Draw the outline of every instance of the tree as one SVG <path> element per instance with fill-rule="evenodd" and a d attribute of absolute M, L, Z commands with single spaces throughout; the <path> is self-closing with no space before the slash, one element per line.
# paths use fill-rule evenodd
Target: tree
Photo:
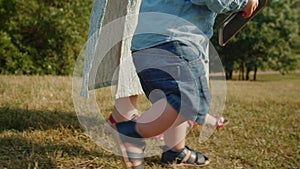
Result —
<path fill-rule="evenodd" d="M 0 12 L 1 16 L 0 23 L 0 33 L 6 38 L 0 39 L 0 47 L 1 51 L 0 60 L 1 66 L 0 73 L 27 74 L 53 74 L 66 75 L 72 73 L 73 66 L 76 58 L 87 37 L 87 32 L 89 20 L 89 15 L 92 3 L 92 0 L 84 1 L 72 1 L 68 0 L 64 1 L 52 0 L 53 1 L 37 0 L 0 0 Z"/>
<path fill-rule="evenodd" d="M 299 48 L 299 43 L 297 46 L 297 38 L 299 35 L 299 11 L 293 6 L 296 2 L 296 0 L 270 0 L 267 8 L 261 13 L 256 16 L 226 47 L 219 51 L 224 63 L 226 71 L 231 71 L 225 74 L 232 74 L 233 69 L 238 69 L 241 73 L 241 79 L 250 80 L 249 73 L 254 70 L 254 75 L 253 79 L 256 80 L 256 73 L 258 69 L 266 69 L 268 68 L 285 73 L 296 68 L 296 58 L 293 52 L 292 48 Z M 226 78 L 232 78 L 230 75 Z M 245 72 L 246 77 L 243 76 Z"/>

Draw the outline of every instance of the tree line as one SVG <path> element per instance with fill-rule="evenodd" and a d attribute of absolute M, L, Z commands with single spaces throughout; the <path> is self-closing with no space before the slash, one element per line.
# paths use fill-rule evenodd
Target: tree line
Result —
<path fill-rule="evenodd" d="M 89 15 L 92 4 L 92 0 L 86 0 L 82 1 L 76 0 L 4 0 L 0 0 L 0 38 L 0 73 L 5 74 L 43 74 L 66 75 L 71 74 L 77 56 L 87 37 L 87 31 L 89 20 Z"/>
<path fill-rule="evenodd" d="M 83 1 L 75 0 L 50 0 L 0 0 L 0 74 L 37 74 L 68 75 L 72 74 L 74 64 L 77 56 L 87 40 L 87 34 L 91 9 L 93 0 L 87 0 Z M 282 73 L 286 73 L 297 68 L 300 44 L 299 31 L 299 0 L 269 0 L 268 6 L 259 14 L 229 43 L 224 47 L 218 47 L 216 31 L 212 40 L 222 60 L 227 79 L 231 79 L 234 71 L 240 72 L 240 78 L 246 80 L 250 79 L 249 75 L 251 71 L 254 71 L 254 81 L 257 70 L 271 69 Z M 216 27 L 227 16 L 225 15 L 218 15 L 216 22 Z"/>
<path fill-rule="evenodd" d="M 292 70 L 296 70 L 299 65 L 299 58 L 298 58 L 300 51 L 300 41 L 299 30 L 300 20 L 299 15 L 300 9 L 299 0 L 268 0 L 268 6 L 251 21 L 249 23 L 235 38 L 224 47 L 217 48 L 219 54 L 225 69 L 227 79 L 232 79 L 234 70 L 239 72 L 239 79 L 244 80 L 250 80 L 250 72 L 254 71 L 253 80 L 256 80 L 256 74 L 258 70 L 274 70 L 279 72 L 285 74 Z M 213 41 L 217 44 L 217 37 L 213 37 Z M 220 16 L 218 21 L 223 20 L 225 16 Z"/>

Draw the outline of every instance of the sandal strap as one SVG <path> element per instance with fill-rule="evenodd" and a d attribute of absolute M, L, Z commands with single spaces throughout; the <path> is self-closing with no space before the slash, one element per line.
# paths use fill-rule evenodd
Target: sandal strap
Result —
<path fill-rule="evenodd" d="M 170 149 L 166 146 L 162 147 L 162 148 L 164 151 L 162 155 L 162 157 L 161 162 L 165 164 L 171 164 L 175 162 L 178 164 L 181 163 L 181 162 L 186 155 L 185 148 L 180 150 L 172 150 Z"/>
<path fill-rule="evenodd" d="M 139 161 L 143 162 L 144 160 L 144 154 L 142 153 L 126 152 L 128 157 L 128 160 L 131 162 L 139 162 Z"/>
<path fill-rule="evenodd" d="M 186 146 L 184 149 L 178 150 L 169 150 L 163 153 L 162 158 L 162 163 L 169 164 L 171 164 L 175 162 L 177 164 L 185 163 L 186 164 L 191 164 L 202 165 L 206 163 L 208 159 L 208 158 L 199 152 L 194 151 L 190 149 L 190 148 Z M 184 160 L 190 151 L 190 156 L 188 157 L 186 161 L 183 162 L 183 158 Z"/>
<path fill-rule="evenodd" d="M 204 156 L 204 155 L 199 152 L 198 152 L 191 150 L 190 149 L 191 153 L 191 154 L 187 161 L 185 163 L 191 164 L 195 164 L 200 165 L 205 164 L 205 163 L 208 159 L 208 158 Z"/>
<path fill-rule="evenodd" d="M 119 132 L 120 138 L 123 143 L 127 142 L 135 144 L 138 147 L 142 149 L 144 149 L 145 145 L 145 143 L 142 138 L 142 137 L 136 130 L 136 122 L 132 121 L 126 121 L 128 122 L 124 122 L 116 123 L 116 127 L 118 132 Z"/>

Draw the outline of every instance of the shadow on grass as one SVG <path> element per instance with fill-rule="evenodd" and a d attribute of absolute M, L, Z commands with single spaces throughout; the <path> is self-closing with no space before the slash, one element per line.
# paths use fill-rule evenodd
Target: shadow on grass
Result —
<path fill-rule="evenodd" d="M 42 144 L 36 143 L 25 138 L 19 135 L 12 135 L 1 140 L 0 153 L 1 153 L 0 162 L 0 167 L 17 168 L 34 168 L 36 167 L 45 169 L 47 168 L 52 169 L 62 165 L 62 161 L 65 167 L 71 168 L 88 165 L 98 165 L 91 160 L 95 157 L 104 158 L 111 161 L 112 156 L 107 155 L 103 156 L 103 153 L 98 152 L 93 150 L 94 151 L 87 150 L 83 147 L 79 145 L 69 145 L 60 143 L 56 144 L 52 142 L 46 142 Z M 88 164 L 81 164 L 82 161 L 88 161 Z"/>
<path fill-rule="evenodd" d="M 73 168 L 77 165 L 86 165 L 80 163 L 83 161 L 88 161 L 88 165 L 100 165 L 98 164 L 93 164 L 93 158 L 98 158 L 110 160 L 114 157 L 109 155 L 99 149 L 94 145 L 85 145 L 89 142 L 88 137 L 83 136 L 83 131 L 75 113 L 63 112 L 35 111 L 20 109 L 13 109 L 6 107 L 1 107 L 0 112 L 0 167 L 17 168 L 35 168 L 36 165 L 39 168 L 55 168 L 61 165 Z M 99 124 L 97 120 L 89 118 L 84 118 L 84 120 L 92 121 L 95 125 Z M 48 139 L 42 137 L 46 137 L 41 134 L 39 137 L 39 130 L 48 136 L 49 135 Z M 49 131 L 53 129 L 59 132 L 67 132 L 59 135 L 55 132 Z M 72 138 L 72 142 L 67 141 Z"/>
<path fill-rule="evenodd" d="M 61 127 L 67 127 L 65 128 L 71 127 L 75 129 L 79 129 L 80 125 L 77 119 L 76 113 L 62 112 L 36 111 L 20 109 L 12 109 L 7 107 L 3 107 L 1 108 L 0 109 L 0 133 L 5 130 L 13 130 L 21 131 L 30 130 L 46 130 Z"/>

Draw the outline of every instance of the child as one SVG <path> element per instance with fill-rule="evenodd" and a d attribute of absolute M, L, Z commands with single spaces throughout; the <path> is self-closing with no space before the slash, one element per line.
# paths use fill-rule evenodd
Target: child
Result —
<path fill-rule="evenodd" d="M 258 5 L 258 0 L 176 0 L 172 1 L 158 0 L 143 0 L 141 6 L 139 20 L 135 35 L 132 42 L 133 60 L 144 91 L 149 100 L 152 102 L 152 106 L 135 121 L 121 122 L 113 125 L 117 132 L 115 135 L 120 147 L 119 148 L 123 156 L 124 164 L 130 168 L 143 168 L 143 160 L 144 138 L 149 138 L 165 132 L 165 142 L 167 147 L 162 155 L 162 164 L 195 165 L 201 166 L 206 165 L 210 162 L 207 157 L 199 152 L 193 151 L 185 145 L 185 132 L 188 119 L 203 125 L 209 108 L 210 98 L 209 88 L 207 80 L 208 72 L 206 68 L 208 63 L 207 52 L 208 42 L 213 32 L 213 24 L 217 13 L 234 12 L 242 10 L 244 13 L 244 17 L 249 17 Z"/>

